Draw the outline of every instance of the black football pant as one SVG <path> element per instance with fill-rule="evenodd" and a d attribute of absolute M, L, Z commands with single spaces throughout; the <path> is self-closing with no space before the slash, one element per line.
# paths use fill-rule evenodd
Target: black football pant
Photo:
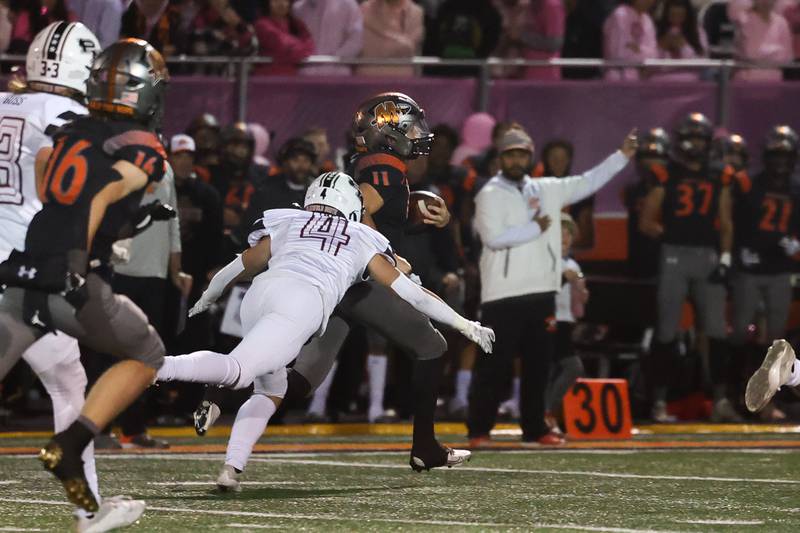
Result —
<path fill-rule="evenodd" d="M 488 436 L 495 423 L 498 406 L 505 397 L 504 392 L 513 368 L 513 360 L 518 354 L 521 358 L 520 395 L 520 423 L 525 441 L 533 441 L 547 434 L 549 430 L 544 421 L 545 399 L 551 364 L 554 354 L 556 325 L 555 314 L 555 293 L 549 292 L 503 299 L 481 304 L 481 323 L 495 330 L 496 341 L 492 355 L 483 354 L 476 359 L 470 390 L 467 423 L 469 438 Z"/>

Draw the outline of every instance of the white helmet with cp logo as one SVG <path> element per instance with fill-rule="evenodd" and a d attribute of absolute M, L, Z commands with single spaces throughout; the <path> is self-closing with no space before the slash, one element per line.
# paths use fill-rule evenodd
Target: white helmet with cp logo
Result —
<path fill-rule="evenodd" d="M 309 187 L 305 196 L 304 207 L 315 206 L 324 206 L 329 209 L 322 209 L 321 211 L 340 215 L 350 220 L 360 222 L 362 218 L 363 208 L 363 198 L 359 188 L 351 176 L 339 171 L 325 173 L 316 178 Z"/>
<path fill-rule="evenodd" d="M 86 85 L 92 63 L 101 50 L 99 42 L 94 34 L 85 26 L 78 22 L 53 22 L 36 35 L 29 48 L 26 59 L 27 82 L 35 85 L 31 88 L 37 89 L 36 85 L 58 86 L 75 90 L 82 95 L 86 95 Z"/>

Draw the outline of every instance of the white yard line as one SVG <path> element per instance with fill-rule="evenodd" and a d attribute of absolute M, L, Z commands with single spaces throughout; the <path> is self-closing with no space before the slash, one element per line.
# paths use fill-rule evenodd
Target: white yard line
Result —
<path fill-rule="evenodd" d="M 153 482 L 147 482 L 147 485 L 160 486 L 207 486 L 211 487 L 215 486 L 215 482 L 208 480 L 210 481 L 175 481 Z M 298 481 L 243 481 L 239 484 L 247 486 L 271 486 L 278 485 L 282 486 L 293 485 L 307 485 L 312 483 L 310 482 Z"/>
<path fill-rule="evenodd" d="M 29 528 L 7 527 L 0 527 L 0 532 L 39 532 L 44 531 L 43 529 L 33 528 Z"/>
<path fill-rule="evenodd" d="M 346 520 L 367 523 L 394 523 L 414 525 L 439 526 L 454 526 L 488 528 L 501 528 L 522 527 L 530 529 L 566 529 L 597 532 L 616 533 L 673 533 L 665 530 L 635 529 L 611 527 L 589 526 L 573 524 L 518 524 L 483 522 L 454 521 L 440 520 L 419 520 L 384 518 L 363 517 L 316 514 L 290 514 L 255 512 L 239 511 L 230 511 L 168 507 L 148 506 L 145 512 L 152 511 L 174 513 L 184 513 L 226 516 L 299 520 L 340 521 Z M 63 506 L 70 506 L 68 502 L 32 499 L 0 498 L 0 502 L 30 504 L 37 504 Z M 226 527 L 261 529 L 274 528 L 270 525 L 244 524 L 226 524 Z M 39 531 L 37 530 L 23 530 L 27 531 Z"/>
<path fill-rule="evenodd" d="M 18 480 L 0 480 L 0 485 L 7 485 L 20 483 L 20 481 Z M 0 531 L 2 531 L 1 528 Z"/>
<path fill-rule="evenodd" d="M 467 471 L 497 473 L 517 473 L 543 475 L 602 477 L 628 479 L 639 479 L 689 481 L 737 482 L 746 483 L 800 485 L 800 480 L 719 477 L 655 475 L 650 475 L 586 471 L 550 470 L 541 470 L 461 466 L 452 471 Z M 357 468 L 372 468 L 409 469 L 407 465 L 363 463 L 342 461 L 312 460 L 289 459 L 262 457 L 251 458 L 251 461 L 309 465 L 334 466 Z M 442 471 L 450 471 L 450 469 L 442 469 Z"/>
<path fill-rule="evenodd" d="M 708 525 L 763 525 L 765 521 L 757 520 L 719 520 L 709 519 L 707 520 L 678 520 L 677 523 Z"/>

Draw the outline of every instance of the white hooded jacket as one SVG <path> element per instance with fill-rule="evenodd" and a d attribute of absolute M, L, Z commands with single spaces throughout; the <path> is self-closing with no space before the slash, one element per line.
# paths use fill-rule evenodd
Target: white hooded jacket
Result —
<path fill-rule="evenodd" d="M 475 226 L 483 244 L 480 262 L 482 303 L 523 295 L 558 291 L 561 285 L 561 251 L 560 212 L 563 207 L 577 202 L 593 194 L 607 183 L 627 165 L 629 159 L 618 150 L 595 167 L 580 175 L 563 178 L 533 178 L 527 175 L 519 182 L 514 182 L 498 174 L 483 187 L 476 197 Z M 547 214 L 553 222 L 540 238 L 541 228 L 532 218 Z"/>

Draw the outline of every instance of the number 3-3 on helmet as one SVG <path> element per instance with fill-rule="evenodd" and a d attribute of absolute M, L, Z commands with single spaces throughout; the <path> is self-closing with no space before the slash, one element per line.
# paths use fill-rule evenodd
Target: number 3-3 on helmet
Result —
<path fill-rule="evenodd" d="M 73 90 L 82 98 L 87 93 L 87 81 L 91 66 L 101 48 L 96 36 L 85 26 L 78 22 L 61 22 L 53 22 L 35 36 L 28 50 L 26 58 L 26 76 L 28 85 L 35 91 L 52 92 L 54 87 L 61 87 Z"/>

